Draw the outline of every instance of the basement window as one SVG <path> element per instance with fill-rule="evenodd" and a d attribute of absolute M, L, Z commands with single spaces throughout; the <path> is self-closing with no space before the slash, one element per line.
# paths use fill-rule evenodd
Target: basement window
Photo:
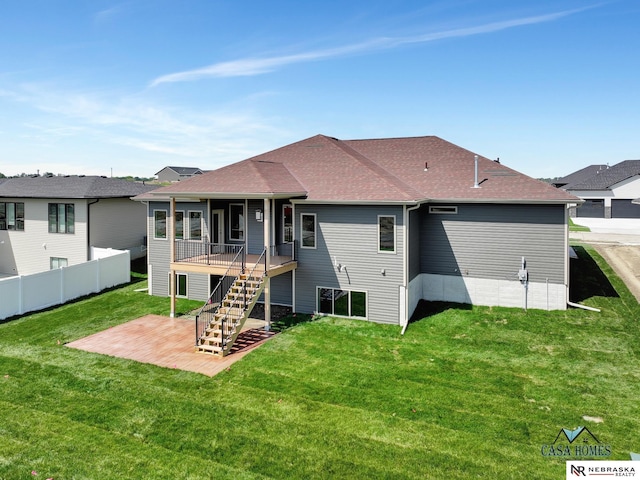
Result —
<path fill-rule="evenodd" d="M 360 291 L 354 291 L 331 288 L 317 287 L 317 312 L 322 314 L 347 317 L 366 319 L 367 309 L 367 297 L 366 292 Z"/>
<path fill-rule="evenodd" d="M 458 212 L 458 207 L 456 206 L 430 206 L 429 209 L 429 213 L 432 214 L 457 214 Z"/>

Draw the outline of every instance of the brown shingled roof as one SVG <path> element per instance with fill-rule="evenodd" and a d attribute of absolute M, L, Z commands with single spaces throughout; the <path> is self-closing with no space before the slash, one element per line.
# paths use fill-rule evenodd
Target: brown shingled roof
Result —
<path fill-rule="evenodd" d="M 474 188 L 474 153 L 434 136 L 344 141 L 322 135 L 318 135 L 237 163 L 152 191 L 151 196 L 184 196 L 206 198 L 237 196 L 242 197 L 304 197 L 310 201 L 329 202 L 397 202 L 408 203 L 425 200 L 438 201 L 549 202 L 571 203 L 580 201 L 577 197 L 520 173 L 492 160 L 479 156 L 478 173 L 479 188 Z"/>

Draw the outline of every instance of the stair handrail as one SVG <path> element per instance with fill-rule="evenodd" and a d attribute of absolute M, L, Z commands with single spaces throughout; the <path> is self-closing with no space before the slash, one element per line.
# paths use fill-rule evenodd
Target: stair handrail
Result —
<path fill-rule="evenodd" d="M 218 291 L 226 277 L 227 277 L 234 266 L 237 268 L 236 264 L 239 256 L 242 256 L 242 261 L 240 267 L 240 271 L 244 271 L 244 246 L 241 246 L 239 250 L 236 254 L 231 263 L 225 272 L 220 278 L 218 283 L 208 298 L 195 316 L 196 332 L 196 345 L 198 345 L 199 340 L 210 324 L 212 319 L 220 308 L 220 304 L 218 306 L 210 317 L 205 323 L 202 329 L 199 328 L 199 320 L 205 308 L 211 303 L 214 296 Z M 231 289 L 232 283 L 227 290 L 227 293 Z M 235 275 L 236 279 L 239 275 Z"/>
<path fill-rule="evenodd" d="M 249 273 L 243 282 L 242 292 L 243 298 L 243 305 L 242 314 L 238 315 L 235 319 L 230 315 L 231 309 L 228 310 L 220 320 L 221 326 L 221 347 L 224 351 L 229 341 L 233 337 L 234 332 L 239 322 L 244 316 L 247 309 L 247 290 L 246 288 L 247 280 L 253 277 L 253 274 L 260 262 L 263 261 L 266 275 L 266 248 L 265 248 Z M 226 324 L 230 322 L 230 326 Z"/>
<path fill-rule="evenodd" d="M 253 277 L 253 274 L 259 264 L 262 262 L 264 263 L 264 272 L 263 277 L 267 275 L 267 271 L 266 258 L 267 247 L 265 247 L 262 252 L 258 259 L 254 265 L 250 273 L 249 273 L 244 281 L 243 286 L 244 302 L 244 306 L 243 310 L 247 310 L 247 301 L 246 288 L 247 280 Z"/>

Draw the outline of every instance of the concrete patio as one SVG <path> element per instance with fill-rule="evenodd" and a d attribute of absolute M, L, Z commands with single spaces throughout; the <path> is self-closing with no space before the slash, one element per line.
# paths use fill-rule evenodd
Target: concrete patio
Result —
<path fill-rule="evenodd" d="M 249 352 L 276 334 L 264 330 L 264 321 L 249 318 L 228 356 L 222 358 L 195 352 L 195 328 L 193 318 L 187 317 L 172 318 L 156 315 L 147 315 L 142 317 L 66 344 L 67 347 L 148 363 L 163 367 L 195 372 L 212 376 L 229 367 Z"/>

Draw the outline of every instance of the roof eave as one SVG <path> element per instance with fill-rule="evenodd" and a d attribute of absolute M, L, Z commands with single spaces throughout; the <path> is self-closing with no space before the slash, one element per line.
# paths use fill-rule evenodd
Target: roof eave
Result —
<path fill-rule="evenodd" d="M 579 198 L 573 199 L 524 199 L 520 198 L 516 199 L 492 198 L 473 199 L 463 198 L 452 198 L 450 199 L 432 199 L 430 203 L 467 203 L 484 204 L 488 203 L 495 204 L 571 204 L 581 204 L 585 201 Z"/>
<path fill-rule="evenodd" d="M 429 201 L 429 199 L 420 199 L 414 200 L 410 199 L 404 200 L 363 200 L 359 199 L 347 200 L 338 200 L 316 199 L 300 198 L 291 200 L 291 204 L 312 204 L 335 205 L 413 205 Z"/>
<path fill-rule="evenodd" d="M 149 192 L 153 197 L 153 199 L 163 200 L 169 200 L 172 198 L 190 200 L 213 199 L 230 199 L 234 200 L 255 199 L 288 199 L 294 197 L 299 197 L 306 196 L 308 192 L 254 192 L 250 193 L 244 192 L 156 192 L 158 193 Z"/>

